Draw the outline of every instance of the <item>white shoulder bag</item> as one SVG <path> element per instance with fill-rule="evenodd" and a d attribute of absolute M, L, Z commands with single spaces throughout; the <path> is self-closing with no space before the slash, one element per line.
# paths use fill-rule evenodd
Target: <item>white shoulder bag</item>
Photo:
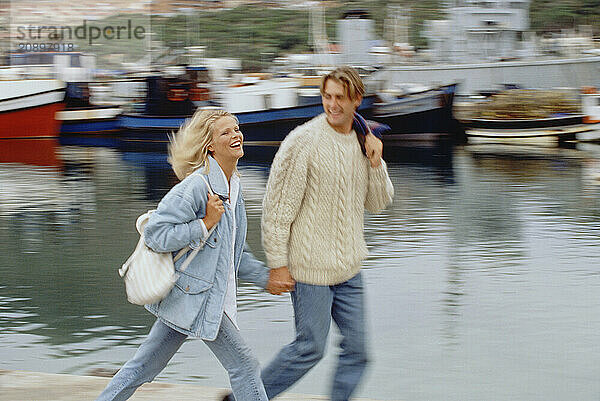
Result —
<path fill-rule="evenodd" d="M 155 210 L 151 210 L 138 217 L 135 225 L 140 237 L 135 249 L 131 255 L 118 271 L 120 276 L 124 279 L 128 301 L 133 304 L 142 305 L 155 303 L 166 297 L 173 287 L 179 276 L 176 272 L 174 263 L 191 249 L 187 246 L 180 250 L 174 258 L 171 252 L 156 252 L 147 246 L 144 241 L 144 228 L 150 216 Z M 204 247 L 204 242 L 196 248 L 192 252 L 181 265 L 180 269 L 181 273 L 186 269 L 197 254 Z M 200 175 L 206 184 L 210 195 L 214 194 L 204 176 Z M 211 228 L 208 234 L 209 237 L 217 226 Z"/>

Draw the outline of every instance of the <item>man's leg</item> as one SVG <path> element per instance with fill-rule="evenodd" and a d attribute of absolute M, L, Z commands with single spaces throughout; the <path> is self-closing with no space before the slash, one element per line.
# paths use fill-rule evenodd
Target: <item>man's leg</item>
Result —
<path fill-rule="evenodd" d="M 285 346 L 268 366 L 263 370 L 262 378 L 269 400 L 290 387 L 312 368 L 323 356 L 331 321 L 331 307 L 333 299 L 333 294 L 330 286 L 320 286 L 297 283 L 295 289 L 291 294 L 295 317 L 296 338 L 293 342 Z"/>
<path fill-rule="evenodd" d="M 342 335 L 342 340 L 340 344 L 342 351 L 339 356 L 338 363 L 332 386 L 331 401 L 347 401 L 357 386 L 367 365 L 366 338 L 366 327 L 364 307 L 364 293 L 361 273 L 344 283 L 334 286 L 334 295 L 332 311 L 332 316 Z"/>

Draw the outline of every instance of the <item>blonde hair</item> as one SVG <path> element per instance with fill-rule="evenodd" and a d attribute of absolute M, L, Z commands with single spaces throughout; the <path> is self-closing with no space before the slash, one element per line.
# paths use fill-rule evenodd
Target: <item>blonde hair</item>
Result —
<path fill-rule="evenodd" d="M 350 99 L 355 100 L 360 96 L 362 97 L 365 92 L 365 88 L 361 78 L 354 68 L 347 66 L 342 66 L 329 73 L 322 77 L 320 88 L 321 95 L 324 95 L 325 86 L 326 82 L 330 79 L 342 84 L 346 93 Z"/>
<path fill-rule="evenodd" d="M 238 121 L 236 117 L 232 114 L 223 110 L 218 109 L 216 110 L 198 110 L 190 119 L 186 121 L 174 135 L 170 136 L 169 153 L 168 160 L 172 167 L 177 177 L 182 180 L 200 167 L 205 166 L 208 173 L 208 156 L 211 154 L 207 147 L 212 143 L 213 135 L 212 128 L 215 122 L 220 118 L 228 116 L 233 118 Z"/>

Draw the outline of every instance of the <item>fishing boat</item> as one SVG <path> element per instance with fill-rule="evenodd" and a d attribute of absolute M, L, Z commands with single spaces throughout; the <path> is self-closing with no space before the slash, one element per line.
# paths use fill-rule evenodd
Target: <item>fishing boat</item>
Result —
<path fill-rule="evenodd" d="M 54 118 L 56 112 L 64 108 L 63 100 L 65 91 L 65 85 L 62 81 L 55 79 L 34 79 L 25 69 L 8 67 L 1 67 L 0 72 L 0 139 L 13 138 L 33 138 L 58 137 L 60 125 Z"/>
<path fill-rule="evenodd" d="M 305 88 L 297 79 L 285 77 L 246 80 L 244 84 L 235 84 L 212 91 L 216 96 L 199 108 L 221 107 L 235 114 L 245 135 L 245 145 L 250 146 L 278 146 L 288 133 L 296 127 L 323 112 L 320 94 L 314 95 L 315 88 Z M 364 117 L 391 126 L 391 131 L 383 137 L 384 143 L 397 145 L 425 141 L 433 142 L 456 133 L 460 128 L 452 113 L 453 102 L 456 84 L 411 90 L 390 89 L 365 96 L 358 110 Z M 147 113 L 126 113 L 118 117 L 123 131 L 121 135 L 122 140 L 131 144 L 165 144 L 168 140 L 167 134 L 176 131 L 193 112 L 196 108 L 185 95 L 186 87 L 175 82 L 156 84 L 162 78 L 152 78 L 148 90 L 148 99 L 146 103 Z M 179 89 L 176 97 L 165 94 L 176 84 Z"/>
<path fill-rule="evenodd" d="M 584 88 L 583 92 L 566 89 L 542 90 L 528 90 L 514 89 L 498 93 L 483 101 L 471 103 L 470 109 L 458 111 L 458 118 L 465 128 L 468 143 L 512 143 L 554 146 L 566 142 L 580 140 L 594 141 L 600 138 L 600 109 L 597 104 L 600 96 L 593 88 Z"/>
<path fill-rule="evenodd" d="M 278 81 L 274 80 L 256 88 L 249 88 L 250 85 L 230 87 L 228 93 L 222 97 L 224 104 L 214 103 L 210 105 L 199 106 L 202 108 L 221 107 L 234 113 L 239 121 L 241 130 L 245 133 L 245 146 L 278 146 L 288 133 L 297 126 L 324 112 L 320 99 L 311 103 L 299 104 L 300 100 L 294 86 L 287 80 Z M 175 131 L 192 115 L 194 108 L 181 96 L 180 100 L 166 99 L 167 107 L 161 107 L 155 103 L 153 107 L 164 110 L 177 111 L 173 102 L 180 102 L 180 107 L 187 113 L 168 115 L 160 115 L 145 113 L 128 113 L 120 116 L 120 124 L 123 129 L 122 140 L 131 144 L 155 144 L 163 147 L 168 141 L 168 134 Z M 375 96 L 366 96 L 359 107 L 359 111 L 364 111 L 368 116 L 375 101 Z M 151 89 L 149 96 L 157 98 Z"/>
<path fill-rule="evenodd" d="M 591 29 L 582 28 L 576 32 L 549 39 L 536 37 L 530 30 L 529 21 L 530 0 L 454 0 L 446 2 L 446 19 L 426 21 L 423 35 L 428 41 L 428 50 L 419 52 L 402 52 L 390 50 L 383 68 L 375 73 L 377 79 L 389 82 L 408 82 L 426 85 L 460 82 L 458 95 L 473 95 L 507 84 L 514 84 L 528 88 L 579 87 L 597 84 L 597 72 L 600 67 L 600 57 L 594 45 Z M 403 11 L 397 10 L 401 15 Z"/>
<path fill-rule="evenodd" d="M 401 145 L 407 145 L 419 142 L 434 142 L 459 133 L 461 128 L 453 116 L 453 102 L 457 84 L 450 84 L 436 87 L 410 86 L 404 85 L 395 89 L 378 92 L 377 100 L 373 106 L 371 117 L 374 121 L 383 123 L 391 127 L 391 131 L 383 137 L 386 144 Z"/>
<path fill-rule="evenodd" d="M 574 124 L 576 125 L 558 126 L 553 126 L 541 128 L 509 129 L 467 129 L 466 133 L 469 143 L 514 143 L 545 146 L 556 146 L 562 143 L 573 141 L 579 136 L 585 136 L 597 132 L 600 128 L 600 124 L 588 125 L 590 124 Z M 548 121 L 540 121 L 545 124 Z"/>
<path fill-rule="evenodd" d="M 125 113 L 119 117 L 123 141 L 135 144 L 167 143 L 167 133 L 175 131 L 199 108 L 220 107 L 235 114 L 245 135 L 245 145 L 250 146 L 277 146 L 292 129 L 323 112 L 319 87 L 321 76 L 339 65 L 352 65 L 361 75 L 368 91 L 358 111 L 365 117 L 391 126 L 391 134 L 383 136 L 386 142 L 407 143 L 412 134 L 416 140 L 436 140 L 459 126 L 452 117 L 452 105 L 457 84 L 431 85 L 427 88 L 409 91 L 399 90 L 398 82 L 381 82 L 370 78 L 378 66 L 368 62 L 370 41 L 365 39 L 372 23 L 365 11 L 352 10 L 345 13 L 338 25 L 341 53 L 333 55 L 325 52 L 329 48 L 323 25 L 322 14 L 311 13 L 311 30 L 315 53 L 298 58 L 292 56 L 279 60 L 271 73 L 239 74 L 240 65 L 216 63 L 204 57 L 204 48 L 200 46 L 187 47 L 188 63 L 148 78 L 146 97 L 142 112 Z M 194 99 L 198 90 L 202 91 L 203 99 Z"/>
<path fill-rule="evenodd" d="M 120 103 L 108 104 L 95 101 L 92 89 L 100 83 L 96 81 L 96 59 L 95 55 L 78 52 L 25 52 L 9 54 L 12 65 L 35 67 L 45 67 L 51 72 L 53 76 L 65 83 L 63 103 L 64 107 L 53 116 L 59 122 L 61 135 L 97 134 L 115 133 L 119 130 L 118 115 L 123 111 Z"/>
<path fill-rule="evenodd" d="M 117 106 L 99 106 L 89 105 L 70 108 L 60 111 L 55 114 L 55 118 L 60 122 L 60 134 L 64 136 L 69 135 L 96 134 L 116 134 L 120 129 L 118 116 L 122 113 L 122 109 Z"/>

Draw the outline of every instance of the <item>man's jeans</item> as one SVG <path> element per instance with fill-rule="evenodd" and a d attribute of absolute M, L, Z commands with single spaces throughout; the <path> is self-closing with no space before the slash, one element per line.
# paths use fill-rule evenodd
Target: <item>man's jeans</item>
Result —
<path fill-rule="evenodd" d="M 157 319 L 148 336 L 135 353 L 134 357 L 125 364 L 114 377 L 96 401 L 113 400 L 126 400 L 133 394 L 138 387 L 147 382 L 151 382 L 164 368 L 186 339 L 186 335 L 172 329 Z M 231 386 L 237 400 L 242 401 L 268 401 L 260 376 L 260 368 L 258 362 L 249 348 L 244 342 L 238 331 L 228 317 L 224 314 L 217 338 L 213 341 L 204 341 L 228 372 Z"/>
<path fill-rule="evenodd" d="M 295 315 L 296 337 L 294 341 L 283 348 L 273 361 L 263 370 L 262 377 L 269 400 L 289 388 L 314 366 L 323 357 L 332 317 L 338 327 L 343 338 L 340 344 L 341 350 L 331 392 L 331 401 L 344 401 L 348 400 L 359 382 L 367 363 L 365 336 L 364 294 L 361 273 L 351 279 L 341 284 L 330 286 L 322 286 L 297 283 L 295 290 L 291 294 Z"/>

